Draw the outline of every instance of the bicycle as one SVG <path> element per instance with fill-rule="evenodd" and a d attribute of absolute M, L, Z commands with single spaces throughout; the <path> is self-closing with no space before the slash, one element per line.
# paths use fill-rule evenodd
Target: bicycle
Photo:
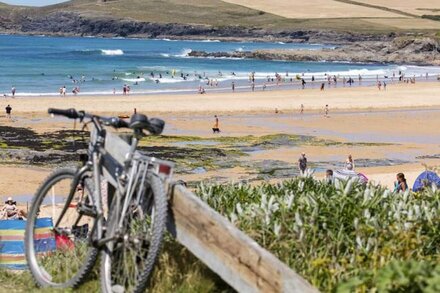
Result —
<path fill-rule="evenodd" d="M 103 117 L 72 109 L 48 109 L 49 114 L 63 116 L 93 125 L 88 146 L 87 156 L 80 167 L 74 168 L 68 167 L 60 168 L 47 177 L 35 194 L 28 216 L 25 237 L 25 254 L 32 276 L 38 286 L 59 288 L 78 287 L 91 272 L 100 253 L 101 257 L 100 272 L 101 286 L 102 292 L 143 292 L 148 285 L 148 280 L 158 256 L 166 228 L 167 210 L 166 184 L 172 177 L 173 163 L 146 156 L 136 150 L 144 130 L 155 136 L 163 131 L 164 121 L 155 118 L 149 119 L 143 114 L 134 114 L 129 123 L 116 117 Z M 108 131 L 108 126 L 116 129 L 127 128 L 133 130 L 133 135 L 126 141 L 119 140 L 119 148 L 125 149 L 123 162 L 113 157 L 110 150 L 115 136 Z M 52 221 L 49 228 L 41 228 L 40 221 Z"/>

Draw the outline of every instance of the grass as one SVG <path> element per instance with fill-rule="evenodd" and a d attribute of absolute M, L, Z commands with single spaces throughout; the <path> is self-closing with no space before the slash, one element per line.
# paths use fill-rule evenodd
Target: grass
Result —
<path fill-rule="evenodd" d="M 151 278 L 149 292 L 160 293 L 172 292 L 187 293 L 198 292 L 202 293 L 215 292 L 235 292 L 187 250 L 170 238 L 167 238 L 155 270 Z M 0 270 L 0 292 L 9 292 L 13 293 L 20 292 L 28 292 L 45 293 L 60 292 L 60 290 L 46 289 L 40 289 L 35 286 L 30 273 L 26 271 L 19 273 Z M 99 268 L 97 266 L 87 281 L 76 290 L 62 290 L 62 292 L 77 292 L 81 293 L 100 292 L 100 286 L 98 276 Z"/>
<path fill-rule="evenodd" d="M 383 6 L 365 3 L 351 0 L 334 0 L 336 1 L 349 4 L 361 6 L 371 8 L 377 9 L 402 15 L 405 16 L 411 17 L 418 18 L 418 15 L 413 14 L 396 9 L 391 8 Z"/>
<path fill-rule="evenodd" d="M 286 18 L 260 10 L 228 3 L 218 0 L 187 0 L 183 2 L 178 0 L 111 0 L 104 3 L 99 3 L 95 0 L 73 0 L 68 2 L 40 8 L 29 8 L 6 6 L 0 10 L 0 14 L 18 14 L 31 16 L 36 14 L 43 15 L 58 11 L 79 13 L 86 18 L 105 18 L 134 20 L 143 22 L 164 23 L 173 23 L 195 25 L 205 25 L 219 27 L 230 26 L 248 28 L 262 28 L 277 31 L 307 30 L 316 29 L 373 34 L 380 34 L 398 31 L 430 32 L 434 29 L 428 26 L 423 29 L 408 29 L 402 30 L 395 26 L 378 23 L 374 23 L 374 18 L 365 18 L 351 17 L 349 11 L 346 18 L 328 18 L 304 19 L 298 18 L 294 19 Z M 384 18 L 376 18 L 379 20 Z"/>

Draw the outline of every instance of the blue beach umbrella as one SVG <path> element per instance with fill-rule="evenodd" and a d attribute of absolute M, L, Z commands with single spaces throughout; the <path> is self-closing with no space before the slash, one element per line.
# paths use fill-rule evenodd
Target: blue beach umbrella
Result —
<path fill-rule="evenodd" d="M 423 171 L 417 178 L 414 183 L 413 187 L 413 191 L 417 192 L 418 191 L 422 190 L 424 187 L 428 186 L 432 186 L 432 184 L 434 184 L 438 187 L 440 188 L 440 178 L 435 172 L 431 171 Z"/>

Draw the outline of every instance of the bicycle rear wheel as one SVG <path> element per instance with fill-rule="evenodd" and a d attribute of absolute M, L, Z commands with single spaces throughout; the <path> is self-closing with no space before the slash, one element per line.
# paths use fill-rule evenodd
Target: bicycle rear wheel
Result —
<path fill-rule="evenodd" d="M 114 240 L 107 243 L 102 251 L 101 260 L 101 280 L 103 292 L 144 292 L 148 284 L 148 281 L 160 250 L 166 227 L 167 211 L 167 199 L 163 183 L 156 174 L 147 174 L 146 190 L 139 202 L 133 199 L 123 220 L 121 220 L 122 205 L 121 200 L 118 195 L 115 196 L 114 201 L 110 209 L 110 215 L 108 223 L 106 235 L 110 236 L 114 235 Z"/>
<path fill-rule="evenodd" d="M 38 286 L 43 287 L 52 287 L 61 288 L 76 287 L 82 283 L 95 264 L 99 251 L 91 245 L 90 241 L 92 228 L 96 224 L 96 231 L 102 231 L 101 220 L 93 212 L 95 207 L 92 203 L 93 185 L 91 179 L 85 175 L 79 178 L 74 168 L 61 168 L 52 173 L 42 184 L 35 195 L 28 216 L 25 235 L 25 250 L 27 262 L 32 275 Z M 61 216 L 64 207 L 67 211 Z M 69 201 L 69 194 L 73 195 Z"/>

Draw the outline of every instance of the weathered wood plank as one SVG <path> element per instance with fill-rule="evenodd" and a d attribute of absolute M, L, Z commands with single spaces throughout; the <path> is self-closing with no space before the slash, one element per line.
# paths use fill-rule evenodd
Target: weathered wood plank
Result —
<path fill-rule="evenodd" d="M 293 271 L 273 255 L 264 249 L 255 242 L 186 188 L 177 184 L 173 189 L 169 204 L 170 208 L 169 229 L 176 239 L 217 274 L 226 282 L 239 292 L 299 292 L 304 293 L 319 292 L 300 276 Z M 123 164 L 129 151 L 129 145 L 115 133 L 107 133 L 105 144 L 106 151 L 121 164 Z"/>
<path fill-rule="evenodd" d="M 240 292 L 318 292 L 315 288 L 285 265 L 273 255 L 264 249 L 205 203 L 184 187 L 176 185 L 170 200 L 170 206 L 172 214 L 170 221 L 175 225 L 171 230 L 177 240 L 186 247 L 224 280 L 235 289 Z"/>

